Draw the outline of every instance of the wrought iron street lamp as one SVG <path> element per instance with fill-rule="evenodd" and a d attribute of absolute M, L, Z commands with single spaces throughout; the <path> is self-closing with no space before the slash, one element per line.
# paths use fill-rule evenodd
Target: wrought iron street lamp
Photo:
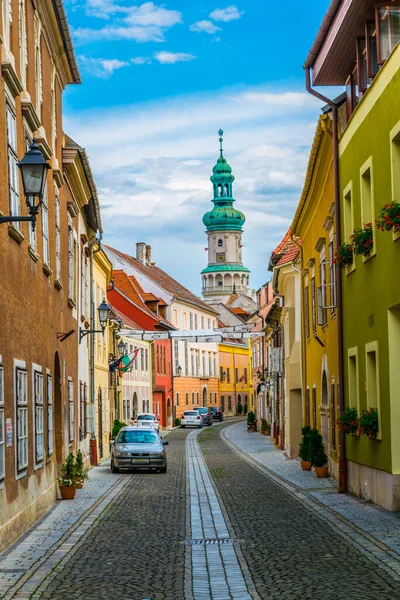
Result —
<path fill-rule="evenodd" d="M 117 349 L 118 347 L 118 353 L 120 357 L 124 356 L 127 352 L 127 344 L 122 341 L 124 340 L 121 339 L 118 344 Z"/>
<path fill-rule="evenodd" d="M 182 367 L 179 365 L 177 369 L 177 376 L 180 377 L 181 377 L 182 373 Z"/>
<path fill-rule="evenodd" d="M 34 229 L 39 208 L 41 204 L 46 183 L 47 176 L 47 172 L 50 167 L 46 161 L 40 149 L 34 139 L 29 149 L 18 164 L 21 174 L 24 192 L 26 199 L 26 203 L 28 207 L 29 216 L 0 216 L 0 223 L 22 222 L 27 221 L 31 222 Z"/>
<path fill-rule="evenodd" d="M 227 376 L 227 375 L 226 371 L 223 371 L 222 376 L 222 381 L 226 381 L 225 380 Z"/>
<path fill-rule="evenodd" d="M 82 340 L 86 335 L 96 333 L 100 333 L 104 334 L 104 331 L 108 320 L 108 316 L 110 311 L 110 308 L 104 297 L 102 302 L 97 309 L 99 318 L 100 325 L 102 329 L 100 330 L 87 330 L 80 328 L 80 333 L 79 342 L 80 344 Z"/>

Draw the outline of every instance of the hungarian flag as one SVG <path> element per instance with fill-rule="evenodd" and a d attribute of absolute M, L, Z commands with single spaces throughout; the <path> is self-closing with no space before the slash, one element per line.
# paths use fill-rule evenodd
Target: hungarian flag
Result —
<path fill-rule="evenodd" d="M 117 367 L 120 377 L 130 369 L 138 354 L 141 348 L 137 348 L 133 353 L 127 354 L 125 355 L 121 358 Z"/>

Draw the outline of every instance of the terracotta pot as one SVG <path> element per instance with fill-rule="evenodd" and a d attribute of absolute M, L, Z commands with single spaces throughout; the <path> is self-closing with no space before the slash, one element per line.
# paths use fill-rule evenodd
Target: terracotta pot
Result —
<path fill-rule="evenodd" d="M 76 483 L 76 488 L 78 489 L 82 489 L 84 483 L 84 479 L 82 478 L 83 479 L 78 479 Z"/>
<path fill-rule="evenodd" d="M 310 471 L 312 466 L 311 461 L 301 461 L 301 467 L 303 471 Z"/>
<path fill-rule="evenodd" d="M 74 499 L 76 492 L 76 488 L 73 486 L 60 486 L 60 492 L 63 499 Z"/>
<path fill-rule="evenodd" d="M 317 465 L 315 468 L 315 473 L 316 471 L 317 478 L 324 478 L 328 477 L 328 467 L 326 466 L 318 467 Z"/>

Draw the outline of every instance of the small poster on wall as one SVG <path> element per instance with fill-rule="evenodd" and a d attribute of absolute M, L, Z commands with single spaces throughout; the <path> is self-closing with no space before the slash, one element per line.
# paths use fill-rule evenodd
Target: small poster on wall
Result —
<path fill-rule="evenodd" d="M 6 421 L 6 446 L 8 447 L 12 446 L 12 420 L 11 418 L 7 418 Z"/>

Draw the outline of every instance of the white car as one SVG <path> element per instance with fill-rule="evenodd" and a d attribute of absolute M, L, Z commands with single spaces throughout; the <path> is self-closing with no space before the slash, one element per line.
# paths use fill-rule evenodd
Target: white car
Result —
<path fill-rule="evenodd" d="M 152 428 L 159 432 L 160 427 L 159 422 L 154 414 L 150 413 L 140 413 L 137 417 L 134 422 L 135 426 L 139 428 Z"/>
<path fill-rule="evenodd" d="M 203 427 L 203 418 L 198 410 L 186 410 L 182 415 L 180 425 L 181 428 L 189 427 L 196 427 L 200 428 Z"/>

